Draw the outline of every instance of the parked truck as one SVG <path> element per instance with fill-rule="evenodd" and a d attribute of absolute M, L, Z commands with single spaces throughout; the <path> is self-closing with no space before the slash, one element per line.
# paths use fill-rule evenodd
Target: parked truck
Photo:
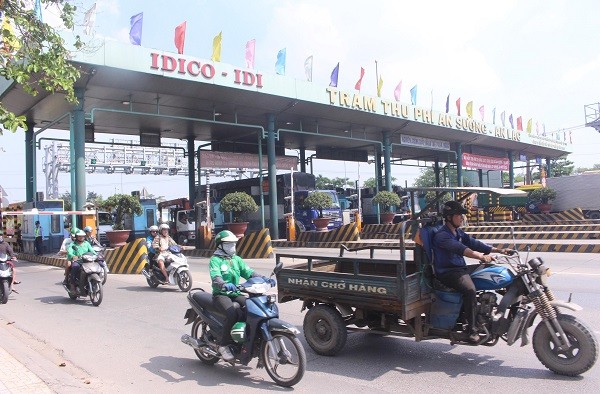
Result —
<path fill-rule="evenodd" d="M 158 203 L 159 216 L 162 223 L 168 223 L 171 229 L 171 235 L 179 245 L 192 244 L 195 242 L 196 234 L 196 229 L 195 212 L 187 198 L 175 199 Z"/>
<path fill-rule="evenodd" d="M 591 219 L 600 219 L 600 173 L 595 172 L 593 173 L 585 173 L 577 175 L 547 178 L 547 186 L 553 189 L 557 192 L 557 197 L 552 202 L 552 211 L 556 212 L 574 208 L 581 208 L 586 218 Z"/>

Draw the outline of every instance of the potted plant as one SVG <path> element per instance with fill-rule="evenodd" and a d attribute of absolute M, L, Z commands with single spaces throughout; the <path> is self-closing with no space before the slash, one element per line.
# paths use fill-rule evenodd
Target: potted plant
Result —
<path fill-rule="evenodd" d="M 251 196 L 244 192 L 233 192 L 226 195 L 221 199 L 219 209 L 223 213 L 230 213 L 230 218 L 231 222 L 227 223 L 228 229 L 234 233 L 239 239 L 243 236 L 249 223 L 243 219 L 245 219 L 245 214 L 255 212 L 258 210 L 258 206 Z"/>
<path fill-rule="evenodd" d="M 310 208 L 314 209 L 318 211 L 318 217 L 312 220 L 315 227 L 316 231 L 327 231 L 327 227 L 329 223 L 330 219 L 329 217 L 323 217 L 323 209 L 329 208 L 333 206 L 333 200 L 329 194 L 324 192 L 314 191 L 316 192 L 309 193 L 307 197 L 304 200 L 304 205 Z"/>
<path fill-rule="evenodd" d="M 115 217 L 115 221 L 112 227 L 114 231 L 107 231 L 106 234 L 111 246 L 121 246 L 125 244 L 130 235 L 131 229 L 125 229 L 124 224 L 125 216 L 141 215 L 143 210 L 138 198 L 134 196 L 125 194 L 115 194 L 102 202 L 100 206 L 101 208 L 114 213 Z"/>
<path fill-rule="evenodd" d="M 557 197 L 557 194 L 555 190 L 549 187 L 544 187 L 532 190 L 529 195 L 530 199 L 539 202 L 539 208 L 542 213 L 549 213 L 552 207 L 549 202 Z"/>
<path fill-rule="evenodd" d="M 380 214 L 380 221 L 384 224 L 391 224 L 396 214 L 391 209 L 392 206 L 399 206 L 401 203 L 401 199 L 396 193 L 388 191 L 379 191 L 375 196 L 372 201 L 373 204 L 380 204 L 383 208 Z"/>

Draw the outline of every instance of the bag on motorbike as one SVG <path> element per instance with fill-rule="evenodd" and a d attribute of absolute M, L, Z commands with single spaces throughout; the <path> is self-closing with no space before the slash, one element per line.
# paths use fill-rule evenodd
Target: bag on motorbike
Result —
<path fill-rule="evenodd" d="M 461 309 L 462 301 L 462 294 L 458 292 L 448 292 L 439 290 L 435 290 L 435 297 L 431 304 L 430 315 L 430 322 L 433 327 L 441 329 L 451 329 L 455 326 Z"/>
<path fill-rule="evenodd" d="M 238 322 L 233 325 L 233 326 L 230 332 L 231 337 L 233 341 L 239 344 L 241 344 L 245 342 L 246 338 L 246 332 L 245 334 L 246 327 L 246 323 L 244 322 Z"/>

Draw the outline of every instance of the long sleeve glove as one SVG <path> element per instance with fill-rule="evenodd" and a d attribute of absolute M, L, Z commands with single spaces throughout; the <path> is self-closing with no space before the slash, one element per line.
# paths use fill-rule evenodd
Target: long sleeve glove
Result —
<path fill-rule="evenodd" d="M 231 283 L 225 283 L 222 287 L 222 289 L 229 292 L 233 292 L 237 291 L 237 286 Z"/>

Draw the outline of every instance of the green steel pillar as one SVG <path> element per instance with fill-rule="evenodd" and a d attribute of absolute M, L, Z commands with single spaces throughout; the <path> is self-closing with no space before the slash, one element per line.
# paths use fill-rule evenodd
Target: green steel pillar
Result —
<path fill-rule="evenodd" d="M 27 122 L 27 129 L 25 132 L 25 153 L 26 175 L 26 201 L 31 202 L 35 201 L 35 188 L 36 184 L 35 171 L 35 163 L 36 149 L 34 141 L 34 122 Z"/>
<path fill-rule="evenodd" d="M 300 155 L 300 172 L 305 173 L 306 171 L 306 163 L 307 165 L 306 158 L 306 149 L 303 147 L 301 147 L 299 151 Z"/>
<path fill-rule="evenodd" d="M 434 162 L 434 169 L 435 181 L 435 185 L 436 187 L 440 187 L 440 172 L 439 159 L 436 158 Z"/>
<path fill-rule="evenodd" d="M 267 143 L 268 165 L 269 191 L 269 202 L 270 224 L 270 234 L 272 239 L 279 239 L 279 235 L 277 205 L 277 188 L 276 179 L 277 171 L 276 166 L 275 143 L 275 114 L 268 114 L 268 125 L 267 129 L 268 133 Z"/>
<path fill-rule="evenodd" d="M 187 140 L 187 148 L 188 170 L 188 186 L 189 200 L 192 205 L 196 202 L 195 174 L 195 141 L 194 137 L 189 137 Z"/>
<path fill-rule="evenodd" d="M 513 152 L 508 150 L 507 155 L 508 153 L 509 163 L 509 187 L 513 190 L 515 186 L 514 183 L 514 165 Z"/>
<path fill-rule="evenodd" d="M 462 188 L 463 184 L 462 165 L 462 143 L 457 143 L 456 148 L 457 169 L 457 186 Z"/>
<path fill-rule="evenodd" d="M 377 151 L 375 155 L 375 162 L 376 168 L 375 166 L 376 186 L 376 191 L 382 190 L 383 183 L 382 181 L 382 177 L 381 156 L 382 156 L 381 152 Z"/>
<path fill-rule="evenodd" d="M 391 149 L 392 151 L 390 132 L 385 130 L 383 133 L 383 151 L 384 157 L 385 179 L 385 189 L 391 192 L 392 190 L 391 161 Z"/>
<path fill-rule="evenodd" d="M 72 210 L 82 210 L 84 206 L 86 199 L 85 168 L 85 125 L 84 102 L 85 88 L 75 88 L 75 94 L 78 101 L 71 111 L 70 122 L 70 129 L 72 145 L 71 170 L 73 174 L 71 180 Z"/>
<path fill-rule="evenodd" d="M 546 177 L 548 177 L 548 178 L 552 176 L 551 173 L 552 169 L 551 164 L 551 160 L 550 158 L 546 158 L 546 166 L 547 170 L 546 173 Z"/>

